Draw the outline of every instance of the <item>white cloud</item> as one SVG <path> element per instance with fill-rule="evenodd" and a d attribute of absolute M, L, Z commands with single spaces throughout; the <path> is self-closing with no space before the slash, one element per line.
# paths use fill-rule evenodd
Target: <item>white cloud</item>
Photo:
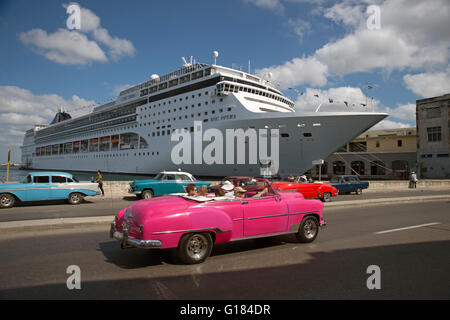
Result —
<path fill-rule="evenodd" d="M 298 19 L 294 20 L 295 19 L 289 19 L 288 21 L 288 25 L 292 28 L 300 40 L 302 40 L 305 35 L 311 31 L 311 24 L 308 22 L 302 19 Z"/>
<path fill-rule="evenodd" d="M 366 9 L 367 5 L 363 6 L 362 4 L 355 4 L 349 1 L 345 1 L 338 3 L 331 7 L 319 10 L 323 12 L 323 16 L 333 21 L 337 24 L 341 23 L 347 26 L 354 27 L 362 26 L 367 18 L 364 13 Z"/>
<path fill-rule="evenodd" d="M 129 40 L 111 36 L 108 30 L 102 27 L 100 22 L 100 18 L 88 9 L 81 7 L 81 30 L 77 30 L 59 29 L 53 33 L 49 33 L 39 28 L 33 29 L 19 34 L 19 38 L 23 44 L 31 47 L 31 49 L 44 56 L 49 60 L 60 64 L 69 65 L 86 65 L 95 62 L 99 62 L 103 63 L 108 62 L 110 58 L 116 61 L 125 56 L 131 56 L 135 54 L 135 49 L 133 45 Z M 106 46 L 108 50 L 108 56 L 104 51 L 99 44 Z M 67 8 L 68 4 L 63 4 L 63 7 Z M 93 40 L 87 37 L 92 36 Z"/>
<path fill-rule="evenodd" d="M 415 127 L 415 115 L 416 105 L 413 103 L 403 104 L 392 107 L 383 106 L 380 101 L 371 98 L 365 95 L 361 89 L 356 87 L 339 87 L 323 90 L 311 88 L 307 88 L 303 94 L 298 96 L 295 102 L 295 107 L 298 111 L 309 112 L 315 112 L 321 104 L 319 112 L 379 112 L 386 113 L 390 116 L 378 124 L 373 130 L 378 129 L 407 128 L 406 127 Z M 333 99 L 331 103 L 329 99 Z"/>
<path fill-rule="evenodd" d="M 244 0 L 245 3 L 249 3 L 257 6 L 262 8 L 269 9 L 282 9 L 283 7 L 280 0 Z"/>
<path fill-rule="evenodd" d="M 7 149 L 10 147 L 16 147 L 21 145 L 25 131 L 37 124 L 48 124 L 53 118 L 58 110 L 62 107 L 70 113 L 74 117 L 88 112 L 88 108 L 82 108 L 94 104 L 94 101 L 88 101 L 77 96 L 74 96 L 70 99 L 65 99 L 58 95 L 54 94 L 47 94 L 37 95 L 28 90 L 14 86 L 0 86 L 0 95 L 2 98 L 0 101 L 0 148 Z M 75 113 L 70 111 L 76 109 Z"/>
<path fill-rule="evenodd" d="M 441 63 L 446 61 L 441 55 L 430 55 L 424 48 L 420 48 L 401 38 L 393 31 L 388 30 L 374 31 L 363 29 L 347 36 L 333 43 L 329 43 L 315 52 L 317 59 L 328 66 L 331 71 L 339 75 L 345 75 L 360 72 L 368 72 L 378 68 L 390 72 L 397 69 L 400 70 L 409 67 L 420 67 L 427 63 L 435 62 Z"/>
<path fill-rule="evenodd" d="M 109 49 L 109 54 L 112 59 L 116 61 L 125 56 L 131 56 L 135 54 L 135 49 L 133 45 L 129 40 L 125 39 L 121 39 L 117 37 L 111 37 L 109 33 L 105 28 L 99 28 L 93 31 L 93 35 L 96 40 L 106 45 Z"/>
<path fill-rule="evenodd" d="M 416 104 L 414 103 L 410 103 L 406 104 L 402 104 L 398 105 L 394 108 L 384 107 L 386 108 L 382 108 L 378 111 L 389 113 L 390 117 L 400 120 L 406 121 L 411 123 L 416 121 Z"/>
<path fill-rule="evenodd" d="M 448 67 L 446 72 L 436 72 L 415 74 L 415 75 L 408 74 L 403 77 L 405 83 L 409 90 L 420 96 L 425 98 L 437 96 L 450 93 L 450 67 Z"/>
<path fill-rule="evenodd" d="M 265 68 L 256 70 L 256 74 L 278 85 L 281 89 L 285 89 L 305 84 L 310 84 L 314 86 L 322 86 L 326 85 L 327 81 L 328 67 L 313 57 L 303 57 L 301 58 L 295 58 L 292 60 L 287 62 L 283 65 Z"/>
<path fill-rule="evenodd" d="M 90 10 L 86 8 L 81 8 L 81 31 L 85 33 L 91 33 L 95 40 L 105 45 L 109 48 L 109 54 L 113 60 L 117 60 L 125 56 L 131 56 L 135 54 L 135 49 L 133 45 L 129 40 L 116 37 L 112 37 L 109 33 L 109 31 L 101 26 L 100 18 L 96 15 Z"/>
<path fill-rule="evenodd" d="M 416 126 L 414 125 L 413 125 L 401 122 L 389 120 L 390 119 L 384 119 L 368 130 L 380 130 L 389 129 L 408 128 Z"/>
<path fill-rule="evenodd" d="M 114 86 L 113 92 L 112 92 L 114 96 L 118 96 L 119 95 L 121 91 L 125 90 L 133 86 L 133 85 L 128 84 L 124 84 L 122 85 L 118 85 Z"/>
<path fill-rule="evenodd" d="M 53 33 L 49 34 L 45 31 L 41 29 L 33 29 L 19 34 L 19 38 L 25 45 L 29 45 L 32 49 L 43 55 L 51 61 L 66 65 L 84 65 L 93 62 L 107 62 L 108 60 L 105 54 L 95 41 L 88 40 L 86 36 L 76 31 L 71 31 L 64 29 L 60 29 Z"/>
<path fill-rule="evenodd" d="M 341 112 L 353 112 L 377 109 L 380 104 L 378 100 L 372 100 L 365 95 L 360 88 L 350 87 L 338 87 L 336 88 L 331 88 L 327 90 L 323 90 L 311 88 L 307 88 L 303 95 L 299 95 L 295 103 L 295 108 L 300 111 L 310 112 L 316 110 L 321 103 L 322 105 L 319 110 L 323 112 L 330 112 L 334 111 Z M 331 104 L 329 99 L 332 99 Z"/>
<path fill-rule="evenodd" d="M 385 72 L 412 70 L 434 69 L 443 65 L 447 65 L 450 55 L 450 18 L 450 3 L 446 0 L 436 0 L 424 2 L 417 0 L 394 0 L 378 1 L 381 15 L 381 30 L 368 30 L 366 23 L 369 15 L 365 12 L 371 1 L 346 0 L 329 8 L 318 10 L 326 18 L 350 28 L 350 32 L 342 38 L 328 42 L 307 58 L 295 58 L 278 66 L 258 70 L 258 74 L 271 71 L 282 88 L 304 84 L 311 84 L 317 86 L 324 86 L 328 81 L 327 77 L 335 75 L 340 76 L 357 73 L 379 71 Z M 310 71 L 315 70 L 316 74 L 303 74 L 304 70 Z M 302 35 L 304 28 L 299 30 Z"/>
<path fill-rule="evenodd" d="M 332 43 L 327 44 L 316 52 L 317 59 L 328 65 L 331 71 L 340 75 L 344 75 L 357 72 L 368 72 L 378 68 L 386 71 L 424 68 L 441 64 L 445 64 L 449 57 L 450 23 L 450 3 L 445 0 L 436 0 L 424 2 L 419 0 L 387 0 L 379 4 L 380 11 L 381 29 L 377 30 L 369 30 L 365 24 L 368 17 L 366 13 L 367 3 L 354 1 L 345 1 L 326 10 L 324 16 L 334 21 L 354 28 L 354 32 Z"/>
<path fill-rule="evenodd" d="M 329 0 L 243 0 L 243 2 L 248 4 L 249 3 L 264 9 L 277 9 L 283 11 L 284 7 L 283 2 L 296 3 L 307 3 L 320 4 Z"/>

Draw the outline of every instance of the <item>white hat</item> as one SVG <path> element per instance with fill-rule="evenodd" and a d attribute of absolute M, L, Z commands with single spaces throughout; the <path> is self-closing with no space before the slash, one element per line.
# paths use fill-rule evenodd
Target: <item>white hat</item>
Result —
<path fill-rule="evenodd" d="M 234 185 L 229 181 L 228 180 L 224 182 L 221 187 L 223 190 L 229 192 L 227 191 L 232 191 L 234 189 Z"/>

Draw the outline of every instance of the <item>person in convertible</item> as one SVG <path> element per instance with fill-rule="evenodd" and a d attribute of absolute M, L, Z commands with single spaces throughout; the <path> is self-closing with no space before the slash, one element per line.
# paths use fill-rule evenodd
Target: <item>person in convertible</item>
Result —
<path fill-rule="evenodd" d="M 236 187 L 235 189 L 234 187 L 234 196 L 237 198 L 258 198 L 263 196 L 268 193 L 268 189 L 267 187 L 265 188 L 260 192 L 250 197 L 246 197 L 246 192 L 247 192 L 244 188 L 240 187 Z"/>

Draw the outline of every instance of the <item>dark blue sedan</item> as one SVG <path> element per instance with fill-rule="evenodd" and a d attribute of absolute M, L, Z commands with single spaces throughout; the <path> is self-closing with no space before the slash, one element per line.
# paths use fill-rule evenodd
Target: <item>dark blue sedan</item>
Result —
<path fill-rule="evenodd" d="M 354 192 L 357 194 L 361 194 L 363 189 L 367 189 L 369 186 L 369 182 L 365 181 L 360 181 L 359 177 L 355 175 L 344 175 L 340 176 L 335 176 L 330 179 L 330 184 L 338 190 L 339 194 L 351 193 Z"/>

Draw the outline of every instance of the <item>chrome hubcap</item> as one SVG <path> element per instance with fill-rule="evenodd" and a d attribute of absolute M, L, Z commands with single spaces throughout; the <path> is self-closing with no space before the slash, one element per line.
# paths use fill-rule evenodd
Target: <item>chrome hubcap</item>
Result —
<path fill-rule="evenodd" d="M 307 220 L 304 226 L 304 233 L 305 237 L 309 239 L 313 238 L 316 234 L 317 230 L 317 226 L 316 225 L 312 220 Z"/>
<path fill-rule="evenodd" d="M 11 203 L 11 199 L 7 196 L 2 196 L 0 201 L 3 206 L 9 206 Z"/>
<path fill-rule="evenodd" d="M 207 240 L 203 238 L 205 237 L 198 235 L 194 235 L 190 240 L 188 246 L 188 252 L 191 257 L 198 258 L 202 256 L 206 250 L 207 244 L 206 246 Z"/>

